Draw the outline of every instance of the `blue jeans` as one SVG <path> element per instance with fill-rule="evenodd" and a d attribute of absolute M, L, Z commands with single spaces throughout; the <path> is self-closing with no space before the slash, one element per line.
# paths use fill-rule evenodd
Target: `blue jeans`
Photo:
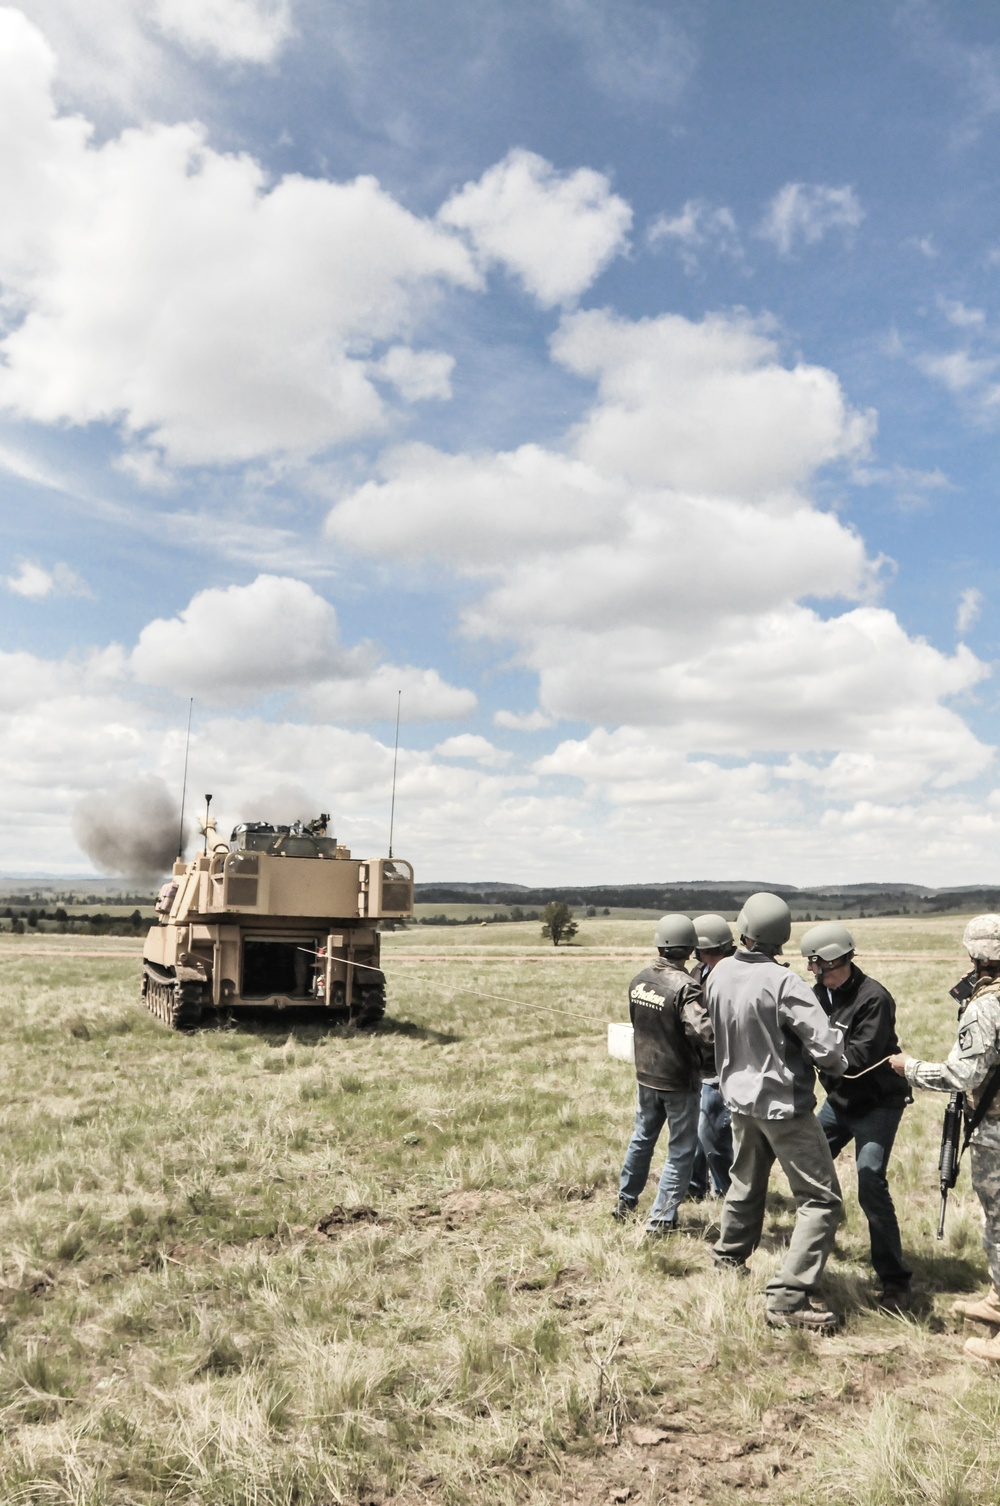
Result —
<path fill-rule="evenodd" d="M 707 1082 L 702 1085 L 697 1148 L 689 1191 L 690 1196 L 697 1199 L 704 1198 L 709 1190 L 709 1176 L 714 1193 L 724 1196 L 730 1185 L 730 1170 L 733 1159 L 733 1146 L 730 1111 L 723 1100 L 717 1084 Z"/>
<path fill-rule="evenodd" d="M 626 1154 L 620 1180 L 619 1199 L 634 1208 L 647 1182 L 655 1147 L 664 1123 L 668 1128 L 669 1142 L 667 1159 L 662 1173 L 656 1198 L 648 1216 L 647 1229 L 676 1225 L 678 1207 L 686 1195 L 697 1148 L 700 1093 L 679 1091 L 662 1092 L 639 1084 L 634 1130 Z"/>
<path fill-rule="evenodd" d="M 853 1139 L 857 1167 L 859 1203 L 869 1224 L 871 1263 L 883 1286 L 904 1288 L 909 1286 L 912 1274 L 903 1261 L 899 1228 L 886 1174 L 888 1161 L 903 1112 L 903 1106 L 879 1106 L 852 1113 L 836 1109 L 827 1100 L 817 1115 L 834 1157 Z"/>

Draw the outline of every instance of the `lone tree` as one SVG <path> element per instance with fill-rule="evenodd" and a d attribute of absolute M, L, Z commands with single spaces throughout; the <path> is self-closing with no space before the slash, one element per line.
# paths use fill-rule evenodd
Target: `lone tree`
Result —
<path fill-rule="evenodd" d="M 542 922 L 541 933 L 544 938 L 550 938 L 556 947 L 563 940 L 569 941 L 577 932 L 578 928 L 568 905 L 563 902 L 552 901 L 547 904 L 542 913 Z"/>

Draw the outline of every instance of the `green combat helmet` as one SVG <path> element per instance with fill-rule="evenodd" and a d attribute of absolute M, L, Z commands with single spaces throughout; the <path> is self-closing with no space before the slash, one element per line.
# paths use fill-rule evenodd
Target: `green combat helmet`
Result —
<path fill-rule="evenodd" d="M 985 914 L 974 917 L 968 924 L 963 935 L 963 945 L 975 961 L 1000 963 L 1000 915 L 992 914 Z"/>
<path fill-rule="evenodd" d="M 791 916 L 788 905 L 778 896 L 765 890 L 750 895 L 745 902 L 736 923 L 737 934 L 758 944 L 761 950 L 778 953 L 789 938 L 791 931 Z"/>
<path fill-rule="evenodd" d="M 698 942 L 694 925 L 688 916 L 678 913 L 670 913 L 662 917 L 658 923 L 654 935 L 654 944 L 658 950 L 692 952 Z"/>
<path fill-rule="evenodd" d="M 708 913 L 695 918 L 693 923 L 696 935 L 696 945 L 698 950 L 711 951 L 732 951 L 734 947 L 733 939 L 729 924 L 720 914 Z"/>
<path fill-rule="evenodd" d="M 831 921 L 816 924 L 804 933 L 800 942 L 800 949 L 803 956 L 810 959 L 815 957 L 825 962 L 832 963 L 853 955 L 855 948 L 854 940 L 850 932 L 840 923 Z"/>

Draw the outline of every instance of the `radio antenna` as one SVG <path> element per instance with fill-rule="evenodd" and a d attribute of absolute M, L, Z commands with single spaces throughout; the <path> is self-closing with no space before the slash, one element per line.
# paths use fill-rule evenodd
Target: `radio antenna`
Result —
<path fill-rule="evenodd" d="M 389 839 L 388 850 L 388 856 L 391 860 L 393 855 L 392 848 L 393 844 L 394 812 L 399 740 L 400 712 L 401 704 L 401 689 L 397 694 L 397 712 L 396 717 L 391 800 Z"/>
<path fill-rule="evenodd" d="M 189 712 L 187 728 L 182 786 L 182 794 L 178 838 L 178 849 L 177 856 L 179 861 L 183 856 L 184 840 L 184 821 L 190 740 L 193 709 L 193 696 L 189 700 Z"/>

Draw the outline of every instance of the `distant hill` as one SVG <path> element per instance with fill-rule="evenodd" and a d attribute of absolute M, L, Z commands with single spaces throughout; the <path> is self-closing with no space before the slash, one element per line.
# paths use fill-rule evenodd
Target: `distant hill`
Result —
<path fill-rule="evenodd" d="M 458 881 L 437 881 L 432 884 L 423 886 L 431 888 L 436 892 L 446 890 L 450 893 L 469 895 L 475 900 L 487 894 L 504 893 L 527 892 L 525 886 L 514 883 L 507 883 L 495 881 L 472 882 Z"/>
<path fill-rule="evenodd" d="M 935 914 L 974 910 L 1000 910 L 1000 886 L 960 886 L 937 889 L 905 883 L 880 882 L 826 885 L 805 888 L 771 881 L 744 881 L 728 880 L 580 886 L 563 885 L 531 887 L 490 881 L 479 883 L 417 883 L 414 898 L 422 904 L 473 904 L 539 907 L 556 900 L 578 909 L 640 909 L 688 912 L 711 910 L 736 914 L 749 894 L 763 888 L 784 897 L 796 919 L 909 914 Z"/>

